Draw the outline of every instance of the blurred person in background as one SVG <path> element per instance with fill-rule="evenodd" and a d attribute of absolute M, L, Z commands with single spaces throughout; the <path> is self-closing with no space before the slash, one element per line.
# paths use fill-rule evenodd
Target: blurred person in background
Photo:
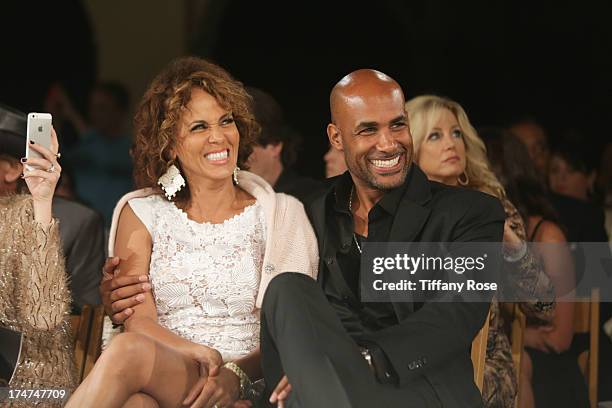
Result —
<path fill-rule="evenodd" d="M 543 127 L 534 118 L 528 117 L 524 117 L 512 123 L 509 129 L 525 146 L 541 180 L 546 184 L 546 178 L 548 173 L 548 169 L 550 157 L 550 151 L 547 133 Z"/>
<path fill-rule="evenodd" d="M 564 134 L 561 142 L 552 148 L 551 161 L 548 178 L 550 189 L 555 193 L 557 206 L 567 213 L 565 221 L 580 233 L 579 237 L 567 241 L 574 242 L 609 242 L 609 237 L 605 231 L 606 217 L 604 213 L 603 190 L 599 197 L 595 187 L 597 177 L 596 166 L 599 162 L 595 157 L 594 148 L 581 133 L 574 131 L 569 131 Z M 612 324 L 607 322 L 612 321 L 612 302 L 601 302 L 600 310 L 599 376 L 600 380 L 599 395 L 601 400 L 612 400 L 612 365 L 608 362 L 612 361 L 612 335 L 603 335 Z M 577 266 L 583 264 L 583 254 L 574 252 Z M 602 298 L 608 298 L 609 288 L 601 287 Z M 575 274 L 578 281 L 582 280 L 582 271 L 578 269 Z M 572 206 L 564 204 L 569 201 Z"/>
<path fill-rule="evenodd" d="M 257 88 L 247 87 L 246 89 L 253 99 L 253 110 L 256 120 L 261 127 L 261 132 L 251 154 L 247 162 L 248 170 L 260 176 L 272 186 L 276 192 L 284 193 L 294 196 L 303 202 L 308 196 L 321 187 L 321 183 L 316 180 L 297 174 L 293 167 L 297 159 L 297 153 L 301 142 L 300 137 L 285 121 L 282 109 L 278 102 L 269 94 Z"/>
<path fill-rule="evenodd" d="M 63 115 L 77 130 L 80 136 L 79 140 L 66 156 L 66 160 L 73 178 L 74 189 L 78 198 L 102 214 L 107 228 L 109 228 L 114 207 L 120 197 L 132 190 L 132 164 L 129 153 L 131 146 L 131 138 L 129 137 L 128 122 L 130 102 L 129 94 L 125 86 L 116 82 L 100 82 L 95 87 L 90 96 L 88 121 L 81 117 L 64 92 L 59 93 L 59 105 Z"/>
<path fill-rule="evenodd" d="M 0 198 L 0 298 L 0 327 L 21 333 L 23 340 L 22 346 L 13 376 L 9 383 L 11 388 L 45 389 L 54 388 L 72 389 L 76 384 L 76 372 L 73 361 L 69 321 L 70 295 L 60 239 L 59 222 L 52 215 L 53 198 L 55 187 L 60 177 L 61 167 L 58 162 L 58 146 L 57 137 L 53 129 L 50 150 L 33 143 L 31 148 L 41 154 L 43 158 L 22 158 L 20 162 L 34 166 L 31 170 L 13 165 L 11 156 L 6 160 L 6 150 L 11 149 L 25 153 L 25 138 L 0 130 L 0 185 L 4 193 Z M 15 191 L 13 186 L 20 178 L 21 172 L 29 193 Z M 25 399 L 8 406 L 30 406 L 32 401 Z M 3 126 L 13 118 L 3 115 L 0 120 Z M 49 401 L 50 406 L 61 406 L 61 400 Z"/>
<path fill-rule="evenodd" d="M 516 206 L 523 219 L 527 221 L 527 232 L 530 242 L 557 245 L 535 245 L 534 250 L 541 259 L 546 272 L 552 279 L 558 301 L 553 320 L 545 324 L 539 322 L 529 321 L 524 336 L 524 342 L 527 352 L 521 359 L 521 389 L 534 392 L 521 392 L 521 407 L 555 408 L 559 407 L 586 408 L 589 404 L 585 380 L 577 364 L 578 353 L 570 349 L 574 333 L 573 328 L 574 314 L 573 291 L 575 287 L 575 275 L 572 256 L 567 245 L 565 235 L 557 222 L 556 212 L 548 200 L 543 185 L 524 145 L 510 134 L 500 129 L 486 129 L 480 133 L 486 143 L 489 160 L 498 178 L 503 184 L 507 196 Z"/>
<path fill-rule="evenodd" d="M 346 163 L 343 152 L 336 149 L 330 145 L 329 149 L 324 156 L 324 161 L 326 166 L 325 171 L 325 177 L 328 178 L 334 177 L 343 174 L 348 169 Z"/>
<path fill-rule="evenodd" d="M 589 157 L 586 148 L 584 138 L 580 141 L 576 140 L 565 140 L 553 148 L 551 156 L 548 174 L 548 183 L 550 190 L 558 194 L 571 197 L 584 202 L 592 202 L 594 198 L 595 184 L 597 177 L 596 163 Z"/>
<path fill-rule="evenodd" d="M 103 221 L 99 214 L 84 205 L 53 195 L 53 216 L 60 221 L 59 231 L 69 279 L 69 285 L 72 301 L 72 313 L 79 313 L 84 304 L 97 304 L 101 302 L 98 287 L 102 275 L 101 270 L 105 258 Z M 19 177 L 23 170 L 23 165 L 20 160 L 25 150 L 27 125 L 27 114 L 0 104 L 0 164 L 4 169 L 4 174 L 0 188 L 0 196 L 19 194 L 25 190 L 25 184 Z"/>
<path fill-rule="evenodd" d="M 484 144 L 471 124 L 463 108 L 453 100 L 431 95 L 425 95 L 414 98 L 406 103 L 415 154 L 415 161 L 431 180 L 450 185 L 478 190 L 496 196 L 502 203 L 507 216 L 504 231 L 504 243 L 510 250 L 504 257 L 502 279 L 513 287 L 500 287 L 501 292 L 514 293 L 513 297 L 530 300 L 520 304 L 525 315 L 547 322 L 553 317 L 554 303 L 554 289 L 551 281 L 544 271 L 541 264 L 526 244 L 527 236 L 525 224 L 513 203 L 507 198 L 503 187 L 489 166 Z M 510 341 L 504 330 L 504 322 L 499 303 L 494 299 L 490 312 L 490 321 L 484 378 L 483 397 L 486 407 L 514 407 L 517 390 L 516 376 L 511 353 Z"/>
<path fill-rule="evenodd" d="M 540 179 L 543 184 L 550 202 L 558 214 L 558 221 L 565 231 L 568 242 L 604 242 L 608 240 L 604 227 L 603 215 L 590 203 L 572 196 L 558 193 L 549 189 L 549 169 L 551 161 L 551 152 L 546 131 L 541 124 L 532 118 L 528 118 L 514 122 L 507 129 L 524 144 Z M 558 163 L 555 159 L 555 174 L 560 170 L 556 167 Z"/>

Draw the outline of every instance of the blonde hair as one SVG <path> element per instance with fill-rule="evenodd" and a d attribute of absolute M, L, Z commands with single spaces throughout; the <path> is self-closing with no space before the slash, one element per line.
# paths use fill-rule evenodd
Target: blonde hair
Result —
<path fill-rule="evenodd" d="M 415 157 L 418 161 L 420 147 L 434 125 L 438 121 L 443 110 L 447 110 L 454 114 L 462 131 L 466 154 L 466 165 L 465 172 L 469 180 L 467 187 L 488 193 L 499 198 L 505 197 L 505 190 L 491 169 L 487 157 L 485 144 L 478 135 L 475 129 L 471 124 L 465 111 L 458 103 L 449 99 L 433 95 L 422 95 L 409 100 L 405 105 L 408 115 L 409 125 L 413 140 Z"/>

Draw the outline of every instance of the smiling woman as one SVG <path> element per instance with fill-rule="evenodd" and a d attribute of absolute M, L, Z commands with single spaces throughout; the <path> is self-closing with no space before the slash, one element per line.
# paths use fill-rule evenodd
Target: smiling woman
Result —
<path fill-rule="evenodd" d="M 114 294 L 113 313 L 126 312 L 125 332 L 114 338 L 90 374 L 73 395 L 67 407 L 95 406 L 102 407 L 198 405 L 202 406 L 233 406 L 239 400 L 256 399 L 249 382 L 261 378 L 259 343 L 260 307 L 270 279 L 282 272 L 290 270 L 316 277 L 318 260 L 316 240 L 301 203 L 292 197 L 274 193 L 271 186 L 254 174 L 237 169 L 248 157 L 258 129 L 250 109 L 250 98 L 240 83 L 220 67 L 198 58 L 181 58 L 170 64 L 153 82 L 144 96 L 136 117 L 136 134 L 133 152 L 136 181 L 141 189 L 122 197 L 115 210 L 109 243 L 109 253 L 121 259 L 117 278 L 134 277 L 155 290 L 134 297 L 121 288 Z"/>
<path fill-rule="evenodd" d="M 156 187 L 160 176 L 165 173 L 171 165 L 175 165 L 181 172 L 185 166 L 191 167 L 204 164 L 201 159 L 191 164 L 189 160 L 181 160 L 180 155 L 187 154 L 188 146 L 211 134 L 215 138 L 229 130 L 235 133 L 233 146 L 230 152 L 235 156 L 231 159 L 239 168 L 244 168 L 260 129 L 249 107 L 252 100 L 241 84 L 220 67 L 201 59 L 188 57 L 176 61 L 155 78 L 144 96 L 134 121 L 135 131 L 134 149 L 132 153 L 135 171 L 135 179 L 137 187 Z M 188 182 L 186 188 L 177 193 L 175 201 L 184 202 L 189 200 L 191 187 Z M 202 156 L 215 151 L 193 153 Z M 221 150 L 229 148 L 226 144 Z M 214 106 L 214 112 L 209 109 Z"/>

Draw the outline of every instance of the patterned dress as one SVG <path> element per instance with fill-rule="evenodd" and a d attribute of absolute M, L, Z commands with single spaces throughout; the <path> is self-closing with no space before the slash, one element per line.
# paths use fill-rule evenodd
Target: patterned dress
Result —
<path fill-rule="evenodd" d="M 263 209 L 258 203 L 249 206 L 241 213 L 220 224 L 198 223 L 188 218 L 187 214 L 158 194 L 142 198 L 135 198 L 129 201 L 129 205 L 147 228 L 152 238 L 153 244 L 149 271 L 160 324 L 183 338 L 218 350 L 226 361 L 238 359 L 254 350 L 259 345 L 259 316 L 255 308 L 265 247 L 265 221 Z"/>
<path fill-rule="evenodd" d="M 510 408 L 514 407 L 517 390 L 516 374 L 513 363 L 510 342 L 505 329 L 505 323 L 500 308 L 500 303 L 494 298 L 491 307 L 484 378 L 483 397 L 486 408 Z M 515 262 L 504 262 L 502 273 L 510 277 L 504 281 L 511 283 L 513 287 L 499 288 L 503 291 L 507 290 L 523 299 L 534 299 L 533 301 L 520 303 L 520 307 L 527 318 L 543 321 L 548 321 L 552 319 L 554 310 L 554 288 L 542 265 L 536 256 L 529 249 L 522 258 Z M 526 234 L 523 220 L 514 206 L 511 202 L 503 197 L 502 202 L 506 215 L 506 219 L 514 226 L 513 230 L 521 240 L 526 240 Z"/>

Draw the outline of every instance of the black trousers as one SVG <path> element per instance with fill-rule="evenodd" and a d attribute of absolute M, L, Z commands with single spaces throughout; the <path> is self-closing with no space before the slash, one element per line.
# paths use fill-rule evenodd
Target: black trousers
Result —
<path fill-rule="evenodd" d="M 305 275 L 296 273 L 283 273 L 274 278 L 270 283 L 265 294 L 261 313 L 261 339 L 262 365 L 268 394 L 274 389 L 285 373 L 293 387 L 287 406 L 304 408 L 383 407 L 441 407 L 440 403 L 430 386 L 422 379 L 401 388 L 391 384 L 378 383 L 363 357 L 355 341 L 348 335 L 317 282 Z"/>

